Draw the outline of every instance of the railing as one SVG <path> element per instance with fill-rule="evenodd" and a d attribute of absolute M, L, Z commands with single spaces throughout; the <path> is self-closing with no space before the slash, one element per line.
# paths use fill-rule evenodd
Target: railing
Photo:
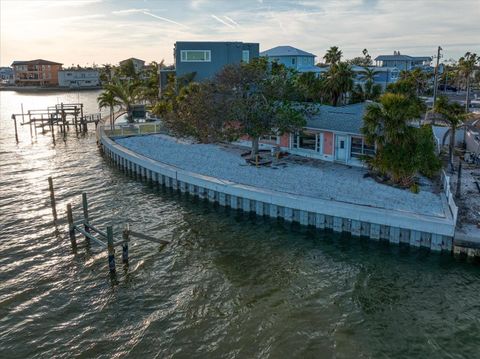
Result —
<path fill-rule="evenodd" d="M 449 177 L 443 169 L 442 172 L 442 183 L 445 195 L 454 221 L 454 223 L 456 223 L 458 215 L 458 207 L 455 203 L 452 192 L 451 193 L 450 179 L 450 175 Z"/>
<path fill-rule="evenodd" d="M 104 126 L 105 134 L 109 137 L 123 136 L 140 135 L 159 133 L 167 134 L 167 131 L 164 125 L 161 122 L 157 121 L 156 122 L 136 123 L 131 123 L 119 124 L 115 125 L 113 129 L 109 126 Z"/>

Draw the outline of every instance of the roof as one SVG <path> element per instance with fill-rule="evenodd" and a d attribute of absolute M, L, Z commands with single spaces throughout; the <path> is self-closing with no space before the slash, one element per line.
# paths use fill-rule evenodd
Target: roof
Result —
<path fill-rule="evenodd" d="M 119 62 L 120 64 L 126 62 L 130 60 L 135 61 L 137 61 L 145 63 L 145 61 L 137 58 L 132 57 L 127 59 L 126 59 Z"/>
<path fill-rule="evenodd" d="M 304 66 L 300 66 L 299 68 L 296 69 L 300 72 L 307 72 L 322 73 L 328 71 L 328 68 L 324 67 L 320 67 L 312 65 L 308 65 Z"/>
<path fill-rule="evenodd" d="M 375 58 L 375 61 L 431 61 L 432 59 L 431 57 L 425 56 L 418 56 L 398 55 L 380 55 Z"/>
<path fill-rule="evenodd" d="M 310 128 L 355 134 L 361 134 L 361 129 L 363 126 L 363 117 L 366 106 L 370 103 L 364 102 L 351 105 L 336 107 L 325 105 L 318 106 L 318 111 L 307 119 L 307 123 L 306 127 Z"/>
<path fill-rule="evenodd" d="M 19 61 L 14 61 L 11 66 L 18 65 L 62 65 L 62 63 L 55 62 L 41 59 L 35 59 L 37 60 Z"/>
<path fill-rule="evenodd" d="M 304 51 L 293 47 L 291 46 L 278 46 L 271 49 L 264 51 L 260 53 L 260 56 L 268 57 L 287 56 L 299 56 L 316 57 L 316 55 Z"/>

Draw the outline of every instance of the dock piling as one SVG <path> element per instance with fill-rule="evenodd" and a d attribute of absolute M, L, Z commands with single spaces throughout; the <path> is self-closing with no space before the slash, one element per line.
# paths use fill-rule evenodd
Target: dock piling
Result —
<path fill-rule="evenodd" d="M 86 193 L 82 193 L 82 202 L 84 218 L 84 228 L 87 233 L 90 233 L 90 229 L 88 225 L 89 223 L 88 206 L 87 195 Z M 87 243 L 87 245 L 90 241 L 88 236 L 85 236 L 85 239 Z"/>
<path fill-rule="evenodd" d="M 52 176 L 48 177 L 49 189 L 50 195 L 50 199 L 52 210 L 52 211 L 54 222 L 55 223 L 57 222 L 57 218 L 56 203 L 54 192 L 53 181 Z"/>
<path fill-rule="evenodd" d="M 129 229 L 129 225 L 127 224 L 124 229 L 123 234 L 123 239 L 124 241 L 122 245 L 122 260 L 123 264 L 128 266 L 129 262 L 129 258 L 128 257 L 129 255 L 128 250 L 129 234 L 130 230 Z"/>
<path fill-rule="evenodd" d="M 71 203 L 67 204 L 67 216 L 69 228 L 69 235 L 72 247 L 73 250 L 74 248 L 75 250 L 76 246 L 75 229 L 73 220 L 73 216 L 71 204 L 69 204 Z"/>
<path fill-rule="evenodd" d="M 116 271 L 115 266 L 115 253 L 113 235 L 113 227 L 111 226 L 107 226 L 107 240 L 108 256 L 109 270 L 111 275 L 115 275 Z"/>
<path fill-rule="evenodd" d="M 16 114 L 15 116 L 13 113 L 12 118 L 14 121 L 15 137 L 17 145 L 19 141 L 18 138 L 18 131 L 17 127 Z"/>

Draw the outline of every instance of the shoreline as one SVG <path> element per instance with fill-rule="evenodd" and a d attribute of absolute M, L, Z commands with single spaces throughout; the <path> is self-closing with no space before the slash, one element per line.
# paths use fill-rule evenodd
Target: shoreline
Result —
<path fill-rule="evenodd" d="M 322 229 L 330 229 L 336 232 L 346 232 L 355 237 L 368 237 L 374 240 L 384 240 L 397 244 L 404 243 L 416 247 L 426 247 L 436 251 L 452 252 L 455 224 L 445 199 L 442 200 L 446 218 L 437 218 L 411 213 L 401 213 L 394 211 L 357 205 L 293 194 L 241 184 L 185 170 L 145 156 L 129 149 L 115 142 L 107 136 L 102 128 L 100 128 L 100 141 L 105 156 L 124 171 L 137 174 L 149 181 L 217 203 L 222 206 L 254 213 L 260 216 L 267 216 Z"/>

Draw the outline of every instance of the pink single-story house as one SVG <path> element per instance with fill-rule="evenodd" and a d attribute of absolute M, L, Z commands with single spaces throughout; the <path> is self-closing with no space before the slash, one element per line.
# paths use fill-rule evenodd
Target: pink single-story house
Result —
<path fill-rule="evenodd" d="M 364 164 L 361 160 L 362 155 L 372 155 L 376 152 L 374 146 L 367 145 L 361 132 L 363 125 L 363 116 L 367 103 L 359 103 L 357 104 L 335 107 L 324 105 L 319 105 L 315 114 L 307 118 L 307 123 L 303 130 L 295 134 L 285 134 L 281 136 L 266 136 L 261 139 L 260 144 L 260 149 L 269 149 L 278 145 L 282 150 L 293 154 L 356 166 L 363 166 Z M 239 143 L 250 146 L 250 141 L 243 140 Z"/>

